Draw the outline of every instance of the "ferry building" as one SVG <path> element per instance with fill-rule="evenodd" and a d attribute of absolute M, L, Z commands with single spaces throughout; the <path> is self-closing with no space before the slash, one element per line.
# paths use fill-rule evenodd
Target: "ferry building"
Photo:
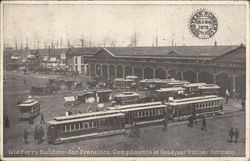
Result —
<path fill-rule="evenodd" d="M 133 75 L 137 76 L 141 79 L 160 78 L 160 79 L 173 78 L 180 80 L 186 80 L 190 82 L 201 82 L 217 84 L 224 90 L 229 89 L 231 92 L 234 88 L 239 93 L 244 95 L 246 86 L 246 47 L 242 44 L 235 46 L 217 46 L 216 44 L 213 46 L 175 46 L 153 47 L 117 47 L 95 48 L 72 48 L 67 51 L 68 63 L 72 70 L 85 75 L 85 76 L 100 77 L 104 80 L 112 80 L 115 78 L 123 78 L 129 75 Z"/>

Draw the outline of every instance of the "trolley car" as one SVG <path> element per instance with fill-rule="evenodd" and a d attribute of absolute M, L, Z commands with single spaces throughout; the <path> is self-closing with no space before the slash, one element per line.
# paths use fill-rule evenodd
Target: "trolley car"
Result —
<path fill-rule="evenodd" d="M 137 104 L 131 105 L 121 106 L 114 108 L 115 107 L 106 108 L 108 109 L 112 111 L 112 110 L 116 110 L 120 112 L 125 114 L 125 122 L 126 128 L 132 128 L 135 124 L 139 127 L 154 125 L 158 125 L 164 123 L 164 122 L 166 119 L 166 107 L 168 107 L 160 102 L 150 102 L 152 103 Z"/>
<path fill-rule="evenodd" d="M 157 90 L 153 91 L 153 97 L 154 97 L 156 101 L 160 101 L 165 102 L 169 100 L 169 97 L 178 98 L 182 96 L 184 94 L 185 90 L 185 89 L 181 87 L 177 87 L 175 88 L 161 88 Z"/>
<path fill-rule="evenodd" d="M 121 105 L 130 104 L 134 104 L 139 103 L 139 94 L 131 92 L 125 92 L 114 96 L 114 100 L 116 105 Z"/>
<path fill-rule="evenodd" d="M 38 100 L 32 99 L 28 99 L 22 102 L 22 103 L 18 105 L 19 112 L 19 116 L 20 120 L 34 118 L 40 114 L 40 104 Z"/>
<path fill-rule="evenodd" d="M 124 120 L 125 114 L 117 112 L 118 111 L 100 111 L 102 112 L 97 112 L 68 116 L 58 117 L 53 120 L 48 122 L 49 126 L 48 127 L 47 136 L 49 145 L 50 144 L 56 144 L 73 141 L 80 140 L 89 139 L 93 138 L 109 136 L 113 135 L 117 135 L 125 133 L 125 124 Z"/>
<path fill-rule="evenodd" d="M 199 117 L 199 116 L 203 115 L 218 114 L 223 114 L 223 107 L 222 102 L 223 98 L 215 95 L 208 95 L 210 96 L 194 97 L 181 99 L 177 99 L 169 102 L 168 104 L 167 102 L 168 107 L 167 112 L 167 117 L 168 119 L 177 120 L 182 120 L 186 119 L 194 114 Z"/>
<path fill-rule="evenodd" d="M 199 92 L 203 95 L 218 95 L 219 93 L 220 87 L 218 85 L 212 84 L 204 84 L 204 85 L 199 87 Z"/>
<path fill-rule="evenodd" d="M 116 78 L 114 81 L 114 84 L 115 88 L 119 88 L 123 89 L 130 88 L 132 83 L 134 83 L 134 80 L 132 79 Z"/>

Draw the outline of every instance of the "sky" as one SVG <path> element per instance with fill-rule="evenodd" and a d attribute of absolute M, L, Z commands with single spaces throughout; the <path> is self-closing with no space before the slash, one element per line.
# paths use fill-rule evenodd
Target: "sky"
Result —
<path fill-rule="evenodd" d="M 241 43 L 246 43 L 246 6 L 233 4 L 227 5 L 192 5 L 188 4 L 184 5 L 156 4 L 149 5 L 141 4 L 120 4 L 112 5 L 104 4 L 100 5 L 82 4 L 73 5 L 67 4 L 56 5 L 38 4 L 4 4 L 3 9 L 4 16 L 3 23 L 4 40 L 5 44 L 14 47 L 16 42 L 19 49 L 22 41 L 24 47 L 27 40 L 29 48 L 37 48 L 39 43 L 39 48 L 43 48 L 46 45 L 51 45 L 52 41 L 60 47 L 61 38 L 63 47 L 67 47 L 67 39 L 76 47 L 81 45 L 80 39 L 85 39 L 85 45 L 89 46 L 91 41 L 91 46 L 104 45 L 109 47 L 112 43 L 116 46 L 128 46 L 136 32 L 137 46 L 151 46 L 156 44 L 155 40 L 157 36 L 159 46 L 171 46 L 173 41 L 177 46 L 182 45 L 213 45 L 216 40 L 218 45 L 238 45 Z M 203 8 L 212 12 L 218 20 L 218 32 L 211 38 L 203 40 L 196 37 L 191 33 L 188 26 L 191 16 L 198 10 Z"/>

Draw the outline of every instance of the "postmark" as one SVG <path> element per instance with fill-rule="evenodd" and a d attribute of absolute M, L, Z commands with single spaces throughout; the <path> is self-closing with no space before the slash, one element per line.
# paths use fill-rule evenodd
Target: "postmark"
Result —
<path fill-rule="evenodd" d="M 216 33 L 218 29 L 218 21 L 214 14 L 211 12 L 205 9 L 203 9 L 196 11 L 191 17 L 189 23 L 189 28 L 191 33 L 196 37 L 200 39 L 208 39 L 214 36 Z"/>

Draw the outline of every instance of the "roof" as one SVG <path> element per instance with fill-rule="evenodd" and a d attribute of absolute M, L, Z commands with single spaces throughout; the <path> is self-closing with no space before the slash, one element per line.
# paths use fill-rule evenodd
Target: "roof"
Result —
<path fill-rule="evenodd" d="M 55 120 L 59 121 L 66 120 L 81 118 L 83 118 L 97 116 L 110 114 L 117 113 L 117 111 L 99 111 L 97 112 L 93 112 L 78 114 L 74 115 L 64 116 L 55 117 Z"/>
<path fill-rule="evenodd" d="M 159 90 L 155 90 L 155 91 L 160 92 L 167 92 L 180 91 L 184 91 L 185 89 L 181 87 L 176 87 L 174 88 L 160 88 Z"/>
<path fill-rule="evenodd" d="M 100 119 L 107 118 L 116 117 L 123 116 L 126 114 L 120 113 L 115 113 L 113 114 L 103 115 L 99 116 L 87 117 L 83 118 L 79 118 L 67 120 L 60 121 L 54 120 L 49 121 L 48 123 L 51 124 L 55 124 L 53 125 L 59 124 L 63 124 L 67 123 L 78 122 L 91 120 Z"/>
<path fill-rule="evenodd" d="M 135 96 L 139 96 L 139 94 L 135 93 L 124 93 L 126 92 L 119 94 L 115 95 L 115 97 L 126 97 Z"/>
<path fill-rule="evenodd" d="M 101 49 L 100 47 L 85 47 L 83 48 L 71 48 L 67 50 L 67 55 L 71 57 L 72 56 L 92 56 L 99 52 Z"/>
<path fill-rule="evenodd" d="M 171 46 L 151 47 L 111 47 L 103 48 L 107 51 L 113 56 L 116 57 L 136 57 L 140 58 L 141 56 L 148 57 L 199 57 L 216 57 L 224 54 L 238 47 L 239 46 L 231 46 L 226 45 L 222 46 Z"/>
<path fill-rule="evenodd" d="M 184 87 L 198 87 L 206 85 L 206 83 L 188 83 L 190 84 L 185 84 Z"/>
<path fill-rule="evenodd" d="M 116 109 L 122 111 L 120 112 L 131 111 L 144 110 L 151 109 L 160 108 L 164 108 L 167 106 L 162 104 L 160 105 L 149 106 L 143 107 L 137 107 L 133 108 L 121 109 Z"/>
<path fill-rule="evenodd" d="M 28 99 L 22 102 L 22 103 L 17 106 L 22 107 L 27 107 L 32 106 L 39 103 L 40 102 L 34 99 Z"/>
<path fill-rule="evenodd" d="M 135 104 L 125 105 L 112 107 L 108 107 L 106 108 L 110 110 L 125 109 L 139 107 L 144 107 L 156 105 L 160 105 L 163 103 L 161 102 L 148 102 L 150 103 L 145 103 Z"/>
<path fill-rule="evenodd" d="M 181 102 L 170 102 L 169 105 L 173 105 L 173 106 L 177 105 L 181 105 L 191 103 L 208 102 L 207 101 L 224 100 L 223 99 L 222 97 L 216 97 L 212 98 L 202 99 L 189 100 Z"/>
<path fill-rule="evenodd" d="M 201 102 L 208 100 L 220 98 L 221 100 L 222 98 L 215 95 L 209 95 L 207 96 L 192 97 L 188 98 L 176 99 L 170 102 L 169 104 L 171 105 L 184 104 L 192 102 L 198 102 L 196 101 Z"/>
<path fill-rule="evenodd" d="M 206 84 L 204 85 L 199 87 L 199 89 L 217 89 L 222 88 L 220 86 L 213 84 Z"/>
<path fill-rule="evenodd" d="M 69 97 L 64 97 L 64 101 L 67 102 L 71 102 L 76 101 L 76 98 L 73 96 L 67 96 Z"/>
<path fill-rule="evenodd" d="M 246 63 L 246 48 L 245 46 L 241 44 L 241 45 L 236 48 L 233 50 L 231 50 L 231 51 L 219 56 L 215 58 L 214 59 L 215 62 L 221 62 L 226 63 L 224 62 L 231 63 L 244 63 L 242 62 Z"/>

